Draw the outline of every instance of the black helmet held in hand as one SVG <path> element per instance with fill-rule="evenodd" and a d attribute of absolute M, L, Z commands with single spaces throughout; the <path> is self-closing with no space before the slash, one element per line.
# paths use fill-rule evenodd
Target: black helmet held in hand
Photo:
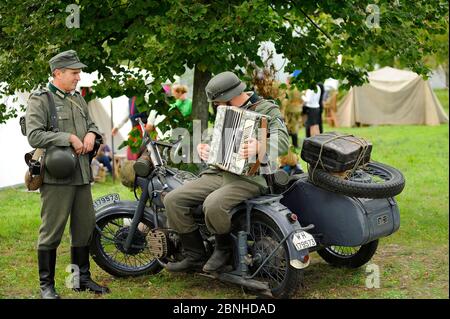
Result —
<path fill-rule="evenodd" d="M 47 148 L 45 156 L 45 166 L 49 174 L 55 178 L 63 179 L 69 177 L 74 171 L 76 164 L 77 159 L 75 153 L 71 147 L 64 147 L 52 146 Z"/>

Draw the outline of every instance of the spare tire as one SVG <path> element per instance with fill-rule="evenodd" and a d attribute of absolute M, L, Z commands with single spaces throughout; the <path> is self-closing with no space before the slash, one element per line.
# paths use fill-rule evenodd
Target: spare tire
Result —
<path fill-rule="evenodd" d="M 334 175 L 322 169 L 309 170 L 309 180 L 315 185 L 330 191 L 353 197 L 366 198 L 386 198 L 395 196 L 399 194 L 403 191 L 405 184 L 405 180 L 403 174 L 398 170 L 388 165 L 376 162 L 370 162 L 362 167 L 357 169 L 352 175 L 346 178 Z"/>

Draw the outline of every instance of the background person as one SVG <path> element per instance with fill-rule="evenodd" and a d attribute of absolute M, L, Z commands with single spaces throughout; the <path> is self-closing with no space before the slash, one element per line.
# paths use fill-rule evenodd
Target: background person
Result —
<path fill-rule="evenodd" d="M 188 89 L 186 85 L 174 84 L 172 87 L 172 96 L 174 96 L 176 100 L 175 103 L 170 104 L 169 112 L 175 109 L 179 111 L 182 115 L 183 117 L 187 117 L 191 115 L 192 111 L 192 100 L 188 98 L 187 99 L 187 95 Z"/>
<path fill-rule="evenodd" d="M 102 143 L 98 149 L 96 159 L 97 159 L 99 163 L 103 164 L 103 166 L 107 168 L 108 173 L 112 174 L 112 164 L 111 166 L 112 156 L 111 149 L 108 144 L 104 143 Z M 106 142 L 106 137 L 104 133 L 102 133 L 102 140 Z"/>
<path fill-rule="evenodd" d="M 111 133 L 114 137 L 117 133 L 127 122 L 129 120 L 131 121 L 132 129 L 138 129 L 142 138 L 142 133 L 137 119 L 140 117 L 145 124 L 148 116 L 146 112 L 139 112 L 136 105 L 136 101 L 137 97 L 135 96 L 129 99 L 128 106 L 129 111 L 127 116 L 123 118 L 123 120 L 116 126 L 112 129 Z M 127 156 L 128 160 L 137 160 L 139 154 L 132 153 L 130 145 L 127 148 Z"/>
<path fill-rule="evenodd" d="M 322 93 L 321 88 L 316 84 L 316 90 L 314 91 L 310 89 L 306 90 L 305 94 L 302 97 L 304 103 L 303 107 L 303 111 L 306 115 L 306 121 L 305 125 L 306 137 L 310 137 L 321 133 L 320 126 L 321 128 L 321 108 L 320 104 Z"/>

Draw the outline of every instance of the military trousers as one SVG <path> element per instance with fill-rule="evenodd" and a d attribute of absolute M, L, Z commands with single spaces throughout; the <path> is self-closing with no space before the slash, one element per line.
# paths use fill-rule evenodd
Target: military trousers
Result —
<path fill-rule="evenodd" d="M 89 245 L 95 225 L 95 213 L 93 207 L 91 188 L 90 184 L 77 186 L 67 185 L 43 184 L 40 189 L 41 199 L 41 225 L 39 230 L 38 247 L 39 250 L 47 250 L 56 249 L 60 244 L 67 222 L 70 216 L 70 228 L 71 246 L 76 247 L 83 247 Z"/>
<path fill-rule="evenodd" d="M 245 200 L 261 195 L 262 192 L 259 186 L 244 180 L 235 180 L 231 182 L 224 183 L 222 175 L 213 174 L 204 174 L 200 178 L 188 182 L 182 186 L 170 192 L 165 196 L 164 201 L 169 226 L 180 233 L 188 233 L 194 231 L 198 228 L 193 218 L 192 211 L 198 206 L 203 203 L 203 211 L 205 215 L 205 223 L 209 231 L 213 234 L 227 234 L 231 229 L 231 219 L 229 214 L 232 208 L 233 208 Z"/>

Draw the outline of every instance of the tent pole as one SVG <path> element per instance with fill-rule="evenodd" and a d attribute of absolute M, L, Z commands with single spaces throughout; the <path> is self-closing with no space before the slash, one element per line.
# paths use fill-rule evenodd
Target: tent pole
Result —
<path fill-rule="evenodd" d="M 112 178 L 114 184 L 115 182 L 115 154 L 114 141 L 114 137 L 112 133 L 112 129 L 114 128 L 113 119 L 113 107 L 112 96 L 111 98 L 110 104 L 110 108 L 111 118 L 110 116 L 111 122 L 111 139 L 112 157 Z"/>

